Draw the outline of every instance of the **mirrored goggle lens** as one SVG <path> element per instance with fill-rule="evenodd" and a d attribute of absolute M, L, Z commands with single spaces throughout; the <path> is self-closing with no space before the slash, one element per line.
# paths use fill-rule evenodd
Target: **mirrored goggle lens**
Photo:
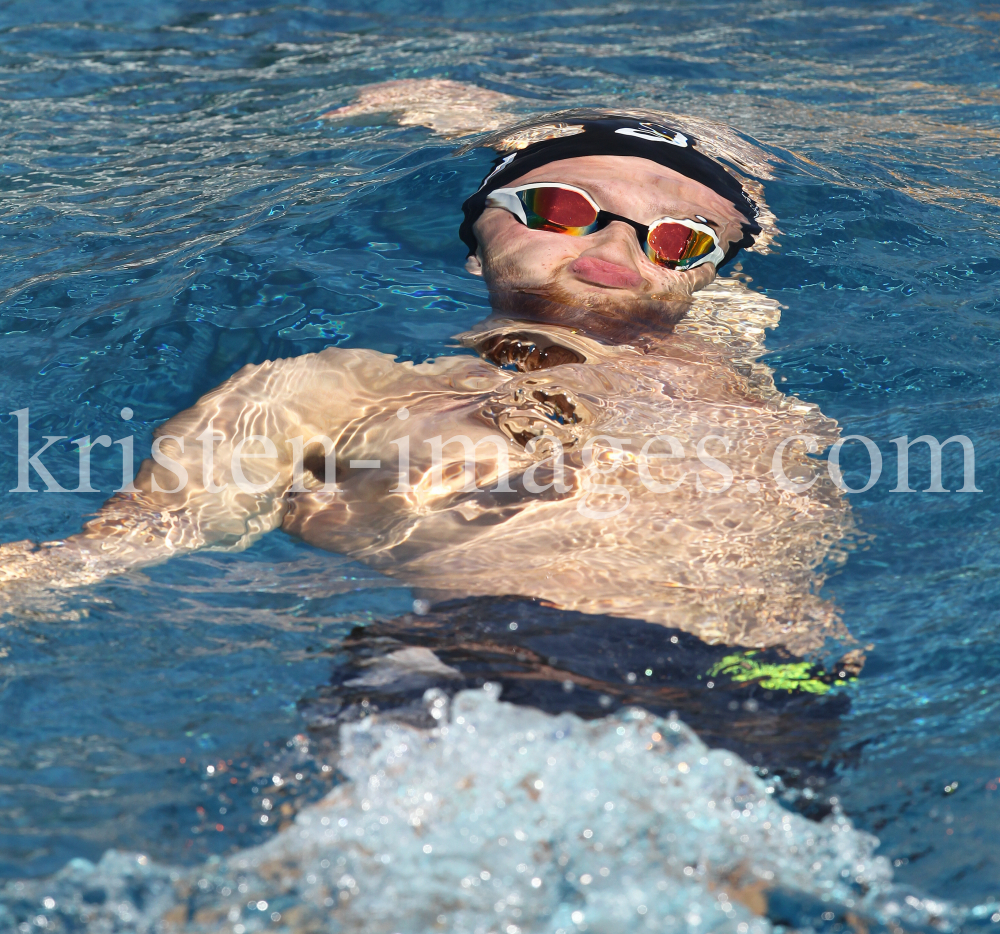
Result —
<path fill-rule="evenodd" d="M 716 247 L 714 239 L 709 235 L 681 224 L 664 223 L 656 226 L 649 233 L 647 243 L 647 253 L 652 261 L 672 268 L 676 266 L 686 267 L 711 253 Z"/>
<path fill-rule="evenodd" d="M 545 187 L 528 189 L 518 193 L 526 212 L 529 227 L 536 229 L 550 229 L 578 235 L 586 232 L 597 222 L 597 211 L 579 192 L 558 188 Z"/>

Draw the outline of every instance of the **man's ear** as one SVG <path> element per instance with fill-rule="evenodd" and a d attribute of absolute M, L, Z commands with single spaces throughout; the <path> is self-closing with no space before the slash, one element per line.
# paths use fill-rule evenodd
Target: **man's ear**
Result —
<path fill-rule="evenodd" d="M 468 257 L 465 264 L 466 271 L 475 276 L 482 276 L 483 272 L 482 265 L 478 255 L 474 254 Z"/>

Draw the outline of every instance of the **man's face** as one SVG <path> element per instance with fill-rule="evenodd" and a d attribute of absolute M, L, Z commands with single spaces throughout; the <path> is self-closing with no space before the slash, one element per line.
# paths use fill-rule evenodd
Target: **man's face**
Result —
<path fill-rule="evenodd" d="M 668 269 L 649 260 L 632 227 L 617 221 L 587 236 L 577 237 L 551 231 L 531 230 L 503 208 L 488 207 L 473 226 L 481 249 L 468 263 L 469 272 L 484 275 L 492 293 L 534 292 L 542 290 L 558 295 L 561 302 L 576 308 L 604 309 L 645 307 L 656 301 L 682 300 L 714 280 L 716 272 L 711 262 L 686 271 Z M 510 188 L 536 182 L 564 182 L 587 191 L 602 209 L 647 225 L 663 217 L 704 221 L 715 230 L 723 250 L 742 237 L 742 216 L 731 203 L 710 189 L 652 161 L 636 157 L 588 156 L 549 163 L 508 184 Z"/>

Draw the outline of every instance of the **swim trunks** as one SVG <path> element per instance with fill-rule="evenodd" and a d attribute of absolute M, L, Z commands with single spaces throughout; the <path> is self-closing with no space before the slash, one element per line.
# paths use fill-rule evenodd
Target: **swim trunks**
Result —
<path fill-rule="evenodd" d="M 730 748 L 754 764 L 817 776 L 831 770 L 828 754 L 850 702 L 848 694 L 833 689 L 853 678 L 824 670 L 778 647 L 764 650 L 709 644 L 686 632 L 638 620 L 562 610 L 535 599 L 516 597 L 478 597 L 442 602 L 421 615 L 409 614 L 359 627 L 337 646 L 331 683 L 299 704 L 305 719 L 320 729 L 378 711 L 421 722 L 428 717 L 421 698 L 428 688 L 437 687 L 449 694 L 491 682 L 501 685 L 503 700 L 552 712 L 569 711 L 585 718 L 601 717 L 623 706 L 638 706 L 662 716 L 675 712 L 711 746 Z"/>

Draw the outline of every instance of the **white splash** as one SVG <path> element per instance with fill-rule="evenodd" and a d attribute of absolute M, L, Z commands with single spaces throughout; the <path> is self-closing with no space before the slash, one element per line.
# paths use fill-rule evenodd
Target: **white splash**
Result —
<path fill-rule="evenodd" d="M 838 814 L 819 824 L 782 808 L 764 782 L 735 754 L 707 748 L 683 723 L 635 710 L 592 722 L 503 703 L 489 689 L 459 693 L 451 705 L 441 692 L 428 691 L 427 702 L 439 725 L 427 731 L 375 716 L 342 729 L 342 770 L 350 779 L 265 844 L 210 863 L 195 872 L 157 867 L 144 857 L 109 852 L 97 866 L 77 859 L 51 881 L 5 886 L 0 928 L 45 917 L 48 930 L 64 930 L 76 923 L 93 932 L 173 930 L 251 932 L 269 930 L 419 934 L 432 931 L 506 934 L 647 931 L 767 933 L 767 893 L 775 889 L 836 913 L 944 927 L 951 909 L 894 888 L 886 860 L 872 854 L 878 842 Z"/>

